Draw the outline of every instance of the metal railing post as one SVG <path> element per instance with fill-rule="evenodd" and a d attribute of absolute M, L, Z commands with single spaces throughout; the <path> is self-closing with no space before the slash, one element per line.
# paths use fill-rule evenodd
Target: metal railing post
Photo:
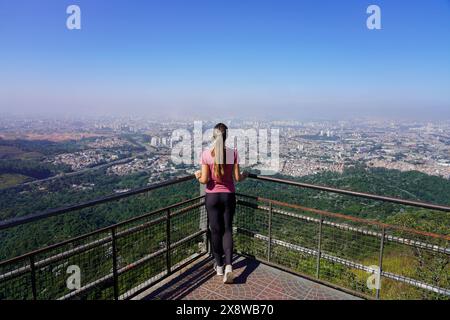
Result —
<path fill-rule="evenodd" d="M 112 253 L 113 273 L 113 284 L 114 300 L 118 300 L 119 296 L 118 278 L 118 274 L 117 269 L 118 271 L 117 262 L 117 253 L 116 236 L 116 232 L 115 228 L 111 228 L 112 248 Z"/>
<path fill-rule="evenodd" d="M 37 300 L 37 296 L 36 279 L 35 262 L 34 255 L 31 255 L 29 259 L 31 272 L 31 280 L 32 294 L 33 300 Z"/>
<path fill-rule="evenodd" d="M 378 285 L 376 291 L 376 298 L 379 299 L 380 299 L 381 284 L 381 278 L 383 259 L 384 248 L 385 232 L 385 227 L 382 228 L 382 229 L 380 245 L 379 260 L 379 268 L 378 273 L 379 271 L 377 282 L 378 280 Z"/>
<path fill-rule="evenodd" d="M 269 202 L 269 208 L 268 227 L 268 240 L 267 257 L 267 261 L 270 262 L 271 260 L 272 242 L 272 223 L 273 207 L 272 202 Z"/>
<path fill-rule="evenodd" d="M 322 233 L 323 220 L 323 216 L 321 215 L 320 217 L 318 235 L 318 242 L 317 251 L 316 270 L 316 278 L 319 279 L 320 277 L 320 263 L 321 259 Z"/>
<path fill-rule="evenodd" d="M 206 230 L 206 232 L 203 237 L 203 241 L 206 252 L 210 252 L 209 245 L 209 236 L 208 229 L 209 223 L 207 214 L 206 209 L 205 207 L 200 207 L 200 214 L 199 229 L 202 230 Z M 199 195 L 204 197 L 206 193 L 205 194 L 206 185 L 202 184 L 200 184 L 199 191 Z M 203 199 L 205 198 L 199 199 L 200 203 L 205 200 Z"/>
<path fill-rule="evenodd" d="M 168 276 L 170 273 L 171 275 L 171 265 L 170 252 L 171 244 L 170 246 L 171 241 L 170 232 L 170 211 L 169 208 L 166 212 L 166 267 Z"/>
<path fill-rule="evenodd" d="M 209 218 L 207 215 L 206 220 L 206 250 L 210 256 L 212 256 L 211 239 L 211 233 L 209 227 Z M 206 207 L 204 210 L 206 211 Z"/>

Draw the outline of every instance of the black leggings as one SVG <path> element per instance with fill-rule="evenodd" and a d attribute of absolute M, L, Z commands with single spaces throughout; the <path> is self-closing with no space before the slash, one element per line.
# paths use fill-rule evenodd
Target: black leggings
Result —
<path fill-rule="evenodd" d="M 213 254 L 218 266 L 223 266 L 223 255 L 225 255 L 225 264 L 231 264 L 233 251 L 232 224 L 236 206 L 236 198 L 234 193 L 206 193 L 205 198 L 205 203 L 208 216 L 211 233 L 211 241 Z"/>

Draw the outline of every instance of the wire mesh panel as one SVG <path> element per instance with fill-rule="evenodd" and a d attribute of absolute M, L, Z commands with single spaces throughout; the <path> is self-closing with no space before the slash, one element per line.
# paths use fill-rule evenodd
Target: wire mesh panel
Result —
<path fill-rule="evenodd" d="M 267 244 L 269 233 L 268 224 L 269 226 L 269 218 L 266 210 L 259 209 L 256 207 L 257 203 L 249 198 L 238 197 L 237 205 L 234 220 L 235 231 L 234 242 L 235 250 L 239 251 L 258 258 L 266 259 L 268 252 L 268 244 Z M 241 202 L 245 200 L 244 204 Z"/>
<path fill-rule="evenodd" d="M 149 279 L 156 277 L 166 270 L 163 257 L 163 251 L 166 245 L 166 230 L 165 226 L 166 222 L 164 215 L 158 213 L 136 221 L 122 225 L 116 230 L 116 247 L 119 296 L 126 297 L 131 294 L 130 290 Z"/>
<path fill-rule="evenodd" d="M 0 264 L 0 299 L 125 299 L 130 297 L 168 275 L 173 267 L 206 252 L 206 216 L 202 199 L 196 198 L 164 209 L 142 215 L 104 229 L 29 253 L 22 258 L 13 259 Z"/>
<path fill-rule="evenodd" d="M 200 219 L 201 215 L 200 208 L 197 204 L 193 205 L 191 203 L 191 206 L 180 208 L 175 211 L 171 214 L 170 224 L 171 230 L 171 241 L 176 242 L 185 238 L 197 232 L 205 229 L 201 229 L 201 227 L 206 221 L 206 216 L 203 216 L 204 221 L 201 223 Z"/>
<path fill-rule="evenodd" d="M 68 298 L 83 287 L 92 289 L 91 293 L 96 288 L 89 285 L 97 281 L 97 289 L 101 291 L 100 284 L 104 285 L 109 274 L 110 257 L 109 244 L 110 239 L 108 233 L 100 232 L 93 235 L 79 238 L 61 245 L 55 246 L 28 256 L 27 258 L 0 268 L 0 291 L 4 293 L 0 295 L 2 299 L 53 299 Z"/>
<path fill-rule="evenodd" d="M 272 208 L 272 248 L 271 261 L 289 268 L 295 271 L 310 275 L 314 275 L 316 271 L 316 267 L 317 261 L 316 256 L 318 244 L 319 226 L 317 219 L 312 219 L 302 211 L 294 212 L 291 210 L 287 210 L 275 205 Z"/>
<path fill-rule="evenodd" d="M 55 250 L 51 250 L 35 255 L 36 267 L 36 281 L 37 299 L 56 299 L 77 297 L 78 298 L 85 298 L 90 294 L 97 296 L 103 296 L 102 291 L 109 286 L 108 279 L 110 279 L 112 262 L 111 251 L 111 240 L 108 232 L 101 232 L 91 237 L 87 237 L 79 241 L 71 242 L 64 246 L 59 247 Z"/>
<path fill-rule="evenodd" d="M 365 224 L 350 220 L 329 217 L 325 217 L 322 228 L 322 242 L 319 278 L 327 281 L 363 294 L 375 296 L 376 292 L 377 284 L 369 285 L 367 283 L 370 277 L 379 267 L 382 230 L 376 225 Z"/>
<path fill-rule="evenodd" d="M 171 249 L 170 256 L 171 265 L 172 269 L 176 268 L 189 261 L 197 257 L 202 253 L 204 253 L 203 240 L 203 235 L 200 235 L 186 239 L 186 241 L 180 242 L 173 248 Z"/>
<path fill-rule="evenodd" d="M 145 187 L 143 191 L 136 194 L 128 195 L 117 190 L 112 194 L 107 196 L 105 202 L 102 198 L 92 199 L 101 195 L 95 189 L 91 192 L 81 193 L 76 192 L 64 194 L 61 198 L 57 197 L 55 192 L 48 193 L 49 200 L 44 194 L 43 200 L 39 197 L 34 201 L 27 200 L 18 205 L 15 200 L 9 208 L 7 203 L 1 203 L 7 207 L 0 207 L 0 220 L 7 218 L 22 218 L 28 214 L 36 215 L 54 206 L 71 206 L 76 207 L 81 205 L 81 208 L 72 209 L 65 214 L 58 214 L 30 223 L 20 225 L 7 229 L 0 228 L 0 260 L 8 259 L 19 256 L 49 245 L 56 244 L 69 239 L 113 225 L 134 217 L 191 199 L 198 195 L 198 183 L 193 180 L 186 181 L 182 179 L 181 182 L 174 181 L 172 185 L 168 182 L 164 187 L 155 188 L 151 186 Z M 85 201 L 102 202 L 84 207 Z M 10 214 L 2 216 L 3 210 L 7 210 Z M 126 182 L 122 188 L 127 189 Z M 114 197 L 123 197 L 118 200 Z M 39 192 L 40 197 L 44 193 Z"/>
<path fill-rule="evenodd" d="M 148 255 L 160 250 L 164 250 L 166 245 L 165 218 L 157 218 L 153 219 L 148 219 L 148 221 L 142 221 L 142 224 L 136 227 L 123 226 L 118 229 L 116 243 L 117 249 L 117 261 L 118 269 L 122 268 L 141 259 L 145 259 Z"/>
<path fill-rule="evenodd" d="M 398 229 L 387 229 L 383 260 L 383 271 L 381 297 L 385 299 L 449 299 L 450 291 L 450 248 L 447 240 L 404 230 Z"/>
<path fill-rule="evenodd" d="M 203 203 L 192 203 L 189 205 L 183 206 L 172 212 L 170 216 L 170 247 L 171 249 L 169 259 L 171 269 L 188 260 L 198 255 L 207 251 L 206 237 L 207 225 L 207 216 Z"/>
<path fill-rule="evenodd" d="M 130 297 L 137 293 L 141 288 L 145 288 L 166 275 L 166 265 L 164 257 L 164 254 L 160 254 L 148 259 L 147 259 L 127 270 L 120 270 L 118 278 L 119 296 L 120 299 L 125 299 Z"/>
<path fill-rule="evenodd" d="M 12 263 L 0 266 L 0 300 L 22 300 L 33 299 L 33 295 L 31 282 L 30 267 L 30 260 L 27 258 L 23 259 L 19 259 Z"/>
<path fill-rule="evenodd" d="M 312 276 L 326 282 L 362 295 L 385 299 L 450 299 L 450 249 L 445 236 L 422 233 L 361 219 L 255 197 L 240 195 L 237 208 L 236 235 L 237 251 L 254 256 L 263 261 L 269 261 L 303 275 Z"/>

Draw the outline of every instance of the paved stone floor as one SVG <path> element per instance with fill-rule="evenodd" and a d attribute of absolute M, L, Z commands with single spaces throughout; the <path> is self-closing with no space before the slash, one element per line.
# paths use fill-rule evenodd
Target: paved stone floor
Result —
<path fill-rule="evenodd" d="M 216 275 L 212 268 L 212 260 L 208 259 L 184 272 L 144 297 L 144 299 L 162 299 L 213 300 L 315 300 L 330 300 L 359 299 L 351 295 L 297 276 L 260 263 L 254 260 L 235 255 L 233 266 L 236 277 L 233 284 L 223 284 L 222 277 Z"/>

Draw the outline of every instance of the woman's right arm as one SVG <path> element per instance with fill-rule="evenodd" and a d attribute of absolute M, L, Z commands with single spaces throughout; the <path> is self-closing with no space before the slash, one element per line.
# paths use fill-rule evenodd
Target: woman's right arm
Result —
<path fill-rule="evenodd" d="M 240 172 L 240 168 L 238 163 L 236 163 L 234 164 L 233 173 L 235 181 L 240 182 L 244 181 L 247 178 L 248 174 L 247 172 Z"/>
<path fill-rule="evenodd" d="M 201 165 L 201 170 L 197 171 L 195 174 L 196 177 L 201 184 L 207 184 L 209 180 L 210 175 L 209 170 L 209 166 L 204 164 Z"/>

